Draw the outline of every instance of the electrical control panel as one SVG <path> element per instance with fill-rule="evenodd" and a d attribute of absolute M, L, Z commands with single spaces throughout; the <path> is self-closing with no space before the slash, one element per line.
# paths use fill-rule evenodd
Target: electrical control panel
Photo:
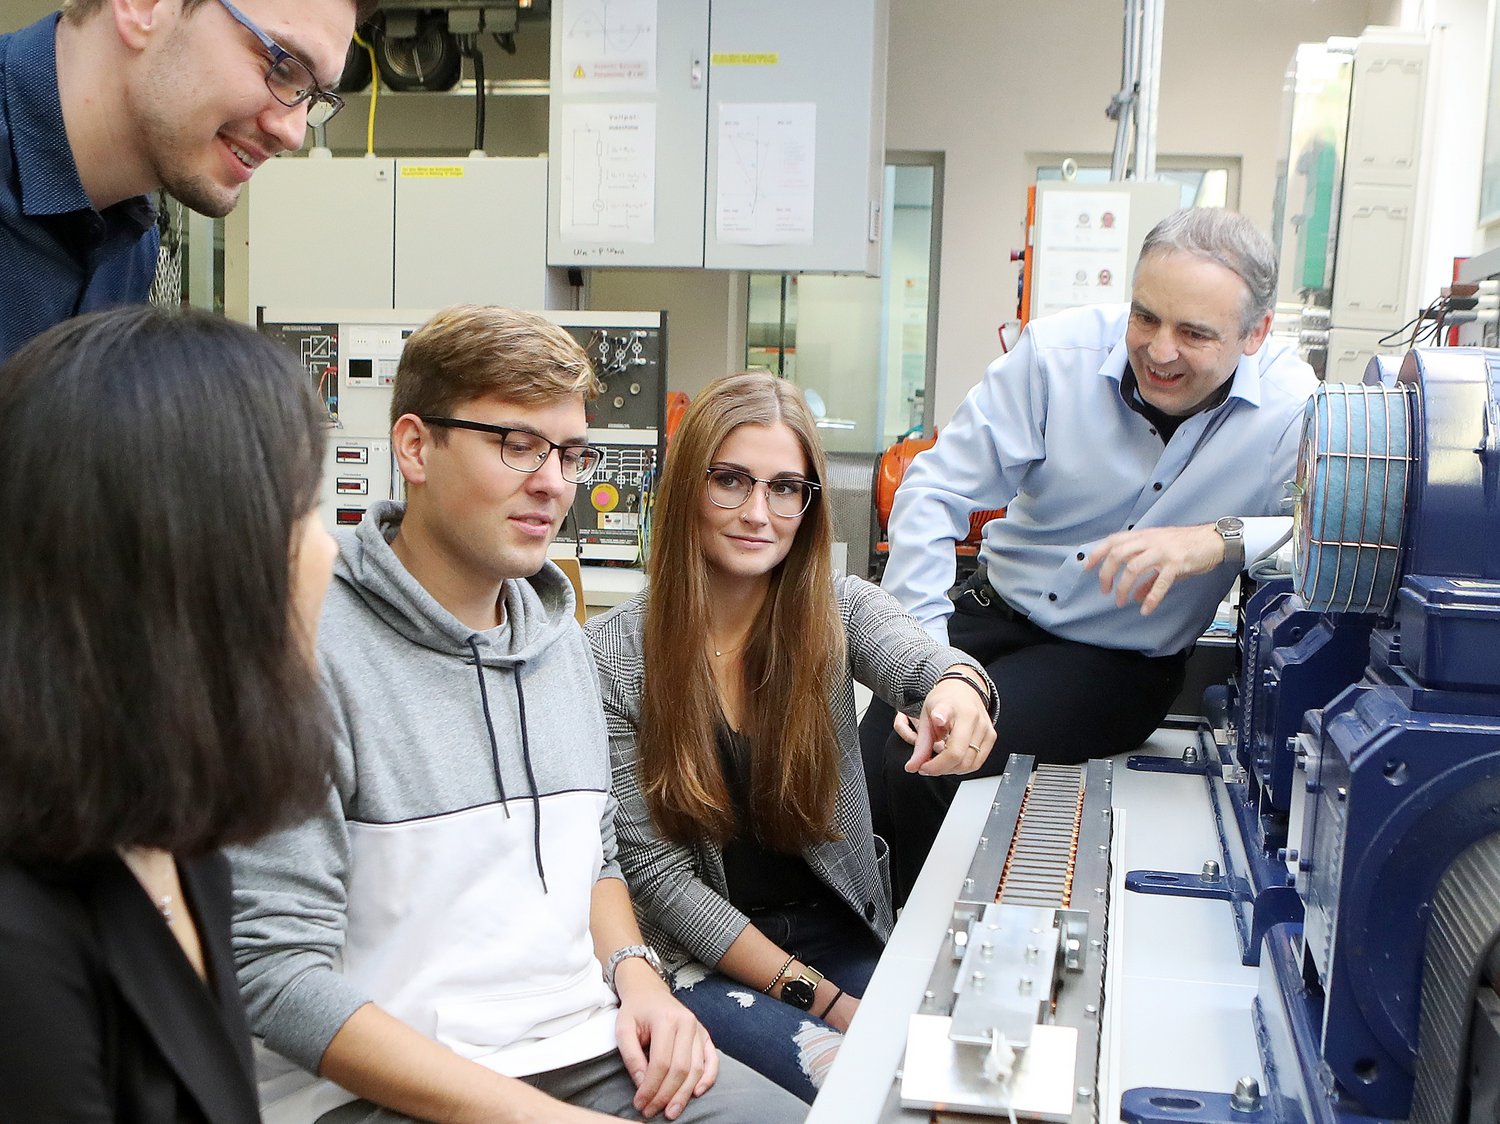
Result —
<path fill-rule="evenodd" d="M 579 485 L 572 512 L 556 541 L 572 548 L 585 563 L 638 564 L 664 445 L 666 321 L 664 312 L 549 311 L 538 313 L 567 330 L 584 349 L 605 391 L 589 405 L 589 441 L 604 449 L 604 457 L 589 484 Z M 392 387 L 404 342 L 432 313 L 412 310 L 288 310 L 271 308 L 261 312 L 259 329 L 296 354 L 328 415 L 330 430 L 320 508 L 328 528 L 358 524 L 368 506 L 382 499 L 403 497 L 403 481 L 393 462 L 389 438 Z"/>
<path fill-rule="evenodd" d="M 590 440 L 606 453 L 589 486 L 579 488 L 570 524 L 559 539 L 575 541 L 584 561 L 634 562 L 640 558 L 651 494 L 662 461 L 665 400 L 665 313 L 619 314 L 615 317 L 643 320 L 638 324 L 563 325 L 584 348 L 605 389 L 590 408 Z"/>

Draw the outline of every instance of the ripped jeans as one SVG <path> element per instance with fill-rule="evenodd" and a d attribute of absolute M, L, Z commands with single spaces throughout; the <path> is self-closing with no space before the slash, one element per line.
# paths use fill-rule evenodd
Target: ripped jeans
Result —
<path fill-rule="evenodd" d="M 836 1056 L 844 1035 L 817 1018 L 714 971 L 704 979 L 678 987 L 674 995 L 697 1016 L 721 1051 L 762 1074 L 810 1104 Z M 768 939 L 813 967 L 852 996 L 863 997 L 883 945 L 843 903 L 818 903 L 750 912 L 751 921 Z"/>

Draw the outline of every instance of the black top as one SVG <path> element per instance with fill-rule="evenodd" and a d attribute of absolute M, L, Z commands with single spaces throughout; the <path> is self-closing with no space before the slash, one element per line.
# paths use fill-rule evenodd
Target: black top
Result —
<path fill-rule="evenodd" d="M 222 856 L 178 861 L 183 893 L 198 928 L 209 984 L 199 978 L 150 899 L 120 860 L 113 855 L 79 864 L 33 868 L 0 858 L 0 1042 L 0 1121 L 256 1124 L 259 1119 L 248 1028 L 235 979 L 229 940 L 231 876 Z"/>
<path fill-rule="evenodd" d="M 757 837 L 749 820 L 750 797 L 751 750 L 747 738 L 723 724 L 717 734 L 717 748 L 736 821 L 736 834 L 721 848 L 729 902 L 742 912 L 839 900 L 812 870 L 801 853 L 787 854 L 768 849 Z"/>

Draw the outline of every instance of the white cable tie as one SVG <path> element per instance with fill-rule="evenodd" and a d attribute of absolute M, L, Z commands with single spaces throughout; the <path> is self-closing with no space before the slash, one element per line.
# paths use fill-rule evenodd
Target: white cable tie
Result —
<path fill-rule="evenodd" d="M 1017 1052 L 1000 1032 L 998 1028 L 991 1028 L 991 1045 L 986 1054 L 983 1065 L 983 1071 L 986 1077 L 995 1082 L 1004 1096 L 1010 1124 L 1017 1124 L 1010 1085 L 1018 1058 Z"/>

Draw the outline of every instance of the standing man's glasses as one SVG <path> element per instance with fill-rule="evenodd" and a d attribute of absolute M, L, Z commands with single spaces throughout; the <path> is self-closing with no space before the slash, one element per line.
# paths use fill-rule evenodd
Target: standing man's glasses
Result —
<path fill-rule="evenodd" d="M 326 124 L 344 107 L 344 101 L 339 95 L 321 87 L 306 64 L 278 44 L 228 0 L 219 1 L 231 17 L 254 35 L 270 58 L 270 65 L 265 78 L 268 89 L 280 104 L 291 107 L 306 103 L 308 125 L 315 128 Z"/>

